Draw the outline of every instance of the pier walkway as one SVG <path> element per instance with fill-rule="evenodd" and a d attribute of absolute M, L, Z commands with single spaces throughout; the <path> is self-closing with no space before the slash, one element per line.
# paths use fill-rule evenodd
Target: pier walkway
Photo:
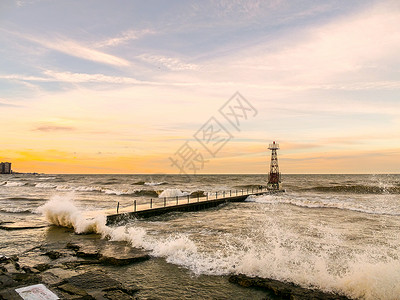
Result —
<path fill-rule="evenodd" d="M 195 194 L 183 196 L 158 198 L 152 198 L 144 203 L 138 204 L 136 200 L 133 201 L 133 205 L 129 207 L 121 208 L 120 209 L 118 201 L 116 214 L 111 214 L 107 216 L 107 225 L 111 225 L 128 221 L 134 219 L 146 218 L 160 215 L 171 212 L 180 212 L 197 211 L 213 207 L 230 202 L 244 202 L 248 196 L 255 195 L 260 195 L 264 193 L 269 192 L 266 187 L 260 187 L 258 188 L 254 188 L 235 190 L 230 190 L 219 192 L 215 192 L 200 196 L 199 194 Z"/>

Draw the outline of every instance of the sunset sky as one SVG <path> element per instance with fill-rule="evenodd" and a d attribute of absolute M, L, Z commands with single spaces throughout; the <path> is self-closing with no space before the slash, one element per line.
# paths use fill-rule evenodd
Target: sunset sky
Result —
<path fill-rule="evenodd" d="M 0 161 L 12 161 L 14 171 L 56 173 L 179 173 L 180 169 L 170 159 L 180 157 L 183 144 L 190 145 L 192 157 L 203 158 L 203 164 L 197 159 L 199 173 L 263 173 L 268 171 L 270 155 L 268 144 L 275 140 L 280 143 L 279 160 L 282 173 L 400 173 L 400 4 L 399 0 L 387 1 L 204 1 L 0 0 Z M 212 116 L 225 129 L 221 132 L 230 136 L 212 156 L 196 138 Z M 236 127 L 219 111 L 237 91 L 251 108 Z M 189 161 L 184 171 L 192 173 Z"/>

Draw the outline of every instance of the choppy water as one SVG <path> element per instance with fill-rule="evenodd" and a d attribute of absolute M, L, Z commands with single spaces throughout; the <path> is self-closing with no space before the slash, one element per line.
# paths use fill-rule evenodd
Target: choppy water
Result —
<path fill-rule="evenodd" d="M 110 228 L 104 225 L 105 219 L 100 216 L 89 220 L 86 215 L 101 215 L 101 211 L 115 208 L 118 201 L 122 207 L 131 207 L 134 199 L 141 204 L 159 196 L 189 195 L 197 191 L 227 191 L 231 189 L 244 189 L 266 184 L 266 175 L 208 175 L 196 176 L 189 182 L 181 175 L 0 175 L 0 221 L 12 221 L 27 224 L 42 224 L 50 221 L 55 224 L 74 227 L 76 232 L 95 231 L 106 239 L 129 242 L 133 246 L 150 250 L 155 259 L 142 264 L 115 270 L 109 269 L 125 281 L 139 284 L 142 296 L 165 298 L 262 298 L 262 292 L 242 289 L 229 284 L 223 276 L 234 273 L 242 273 L 294 282 L 304 286 L 343 293 L 350 297 L 368 299 L 400 299 L 400 175 L 288 175 L 282 177 L 287 193 L 251 197 L 244 203 L 232 203 L 216 209 L 189 213 L 176 213 L 147 220 L 136 221 L 123 226 Z M 7 254 L 21 253 L 36 243 L 42 243 L 51 237 L 61 239 L 65 233 L 57 233 L 53 227 L 39 230 L 1 232 L 0 253 Z"/>

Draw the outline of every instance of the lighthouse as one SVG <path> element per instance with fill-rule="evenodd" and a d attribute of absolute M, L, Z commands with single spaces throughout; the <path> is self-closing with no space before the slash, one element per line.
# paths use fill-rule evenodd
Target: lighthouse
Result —
<path fill-rule="evenodd" d="M 279 144 L 274 141 L 272 142 L 274 143 L 270 144 L 268 149 L 272 151 L 271 156 L 271 160 L 270 171 L 268 176 L 268 180 L 267 189 L 271 191 L 279 191 L 281 187 L 281 175 L 279 171 L 278 160 L 277 155 L 277 151 L 279 148 Z"/>

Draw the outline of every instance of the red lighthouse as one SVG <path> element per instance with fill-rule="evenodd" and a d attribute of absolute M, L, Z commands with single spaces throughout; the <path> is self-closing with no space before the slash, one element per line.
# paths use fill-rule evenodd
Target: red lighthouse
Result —
<path fill-rule="evenodd" d="M 267 189 L 273 191 L 275 191 L 280 190 L 281 186 L 281 174 L 279 171 L 278 160 L 277 155 L 277 151 L 279 148 L 279 144 L 277 144 L 274 140 L 273 143 L 269 144 L 269 148 L 268 149 L 272 151 L 271 156 L 271 161 L 270 170 L 268 178 L 268 182 Z"/>

